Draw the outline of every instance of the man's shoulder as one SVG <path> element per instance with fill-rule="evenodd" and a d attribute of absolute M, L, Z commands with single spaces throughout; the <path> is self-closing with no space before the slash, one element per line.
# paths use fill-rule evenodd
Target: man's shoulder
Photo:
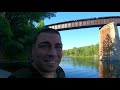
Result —
<path fill-rule="evenodd" d="M 65 78 L 65 73 L 63 69 L 61 69 L 63 68 L 59 66 L 56 71 L 58 79 L 59 78 Z"/>
<path fill-rule="evenodd" d="M 61 68 L 63 67 L 58 66 L 57 70 L 62 72 L 65 71 Z"/>
<path fill-rule="evenodd" d="M 8 77 L 9 78 L 32 78 L 34 73 L 33 74 L 33 70 L 29 68 L 23 68 L 18 70 Z M 65 73 L 63 69 L 59 66 L 56 71 L 57 77 L 58 78 L 65 78 Z M 39 77 L 41 77 L 40 74 Z M 37 76 L 38 78 L 38 75 Z"/>

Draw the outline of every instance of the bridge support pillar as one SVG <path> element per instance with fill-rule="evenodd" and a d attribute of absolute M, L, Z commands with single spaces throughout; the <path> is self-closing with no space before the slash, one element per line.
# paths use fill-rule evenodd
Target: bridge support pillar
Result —
<path fill-rule="evenodd" d="M 100 31 L 100 37 L 99 52 L 99 69 L 100 77 L 110 78 L 111 77 L 120 77 L 120 66 L 119 68 L 120 64 L 120 43 L 118 31 L 117 26 L 114 22 L 112 22 L 108 24 L 103 26 L 100 30 L 99 33 Z"/>

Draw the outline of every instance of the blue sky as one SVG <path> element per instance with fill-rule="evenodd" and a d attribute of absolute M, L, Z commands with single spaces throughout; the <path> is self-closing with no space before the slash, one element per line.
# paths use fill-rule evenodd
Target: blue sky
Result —
<path fill-rule="evenodd" d="M 93 45 L 99 43 L 99 27 L 95 27 L 93 28 L 76 29 L 62 31 L 59 31 L 61 35 L 62 39 L 63 46 L 63 50 L 70 49 L 72 49 L 74 47 L 80 47 L 84 46 Z M 56 15 L 56 17 L 53 17 L 49 19 L 47 17 L 44 21 L 44 24 L 47 25 L 56 23 L 61 22 L 67 21 L 80 19 L 100 17 L 109 16 L 120 16 L 120 12 L 57 12 Z M 120 34 L 120 26 L 118 26 L 118 30 Z"/>

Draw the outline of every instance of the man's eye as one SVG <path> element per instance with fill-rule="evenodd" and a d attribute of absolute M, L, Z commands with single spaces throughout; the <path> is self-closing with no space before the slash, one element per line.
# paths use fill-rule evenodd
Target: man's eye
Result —
<path fill-rule="evenodd" d="M 55 46 L 57 47 L 55 48 L 62 49 L 62 46 Z"/>
<path fill-rule="evenodd" d="M 39 48 L 43 48 L 50 47 L 48 45 L 39 45 Z"/>

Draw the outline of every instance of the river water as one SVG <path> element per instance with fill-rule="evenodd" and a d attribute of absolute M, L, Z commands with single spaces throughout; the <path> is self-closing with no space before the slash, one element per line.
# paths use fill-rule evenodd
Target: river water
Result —
<path fill-rule="evenodd" d="M 72 57 L 63 57 L 61 62 L 60 65 L 63 69 L 65 71 L 66 77 L 67 78 L 99 78 L 99 70 L 98 67 L 99 69 L 98 62 L 98 61 L 91 58 L 86 58 Z"/>

